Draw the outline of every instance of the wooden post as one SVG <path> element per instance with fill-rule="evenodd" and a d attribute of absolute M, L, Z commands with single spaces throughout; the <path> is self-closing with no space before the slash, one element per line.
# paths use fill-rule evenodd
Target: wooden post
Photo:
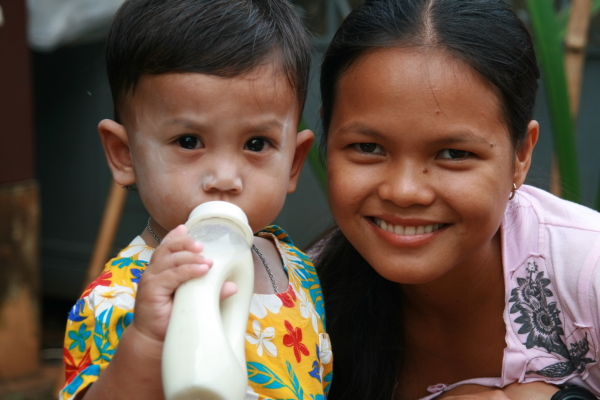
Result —
<path fill-rule="evenodd" d="M 39 366 L 39 358 L 40 342 L 38 300 L 39 294 L 39 222 L 40 218 L 39 197 L 39 189 L 36 180 L 31 180 L 12 184 L 0 185 L 0 378 L 6 379 L 22 376 L 36 371 Z"/>
<path fill-rule="evenodd" d="M 36 372 L 39 366 L 40 335 L 39 320 L 39 225 L 40 221 L 39 188 L 35 178 L 35 169 L 32 86 L 30 55 L 26 38 L 27 17 L 25 0 L 2 1 L 0 28 L 0 119 L 2 124 L 0 131 L 0 379 L 15 378 Z"/>
<path fill-rule="evenodd" d="M 570 109 L 574 121 L 577 121 L 585 61 L 585 49 L 587 45 L 590 20 L 591 0 L 572 0 L 570 17 L 565 42 L 566 47 L 565 64 L 570 102 Z M 560 176 L 557 159 L 553 158 L 551 177 L 551 192 L 558 196 L 562 196 L 562 189 Z"/>

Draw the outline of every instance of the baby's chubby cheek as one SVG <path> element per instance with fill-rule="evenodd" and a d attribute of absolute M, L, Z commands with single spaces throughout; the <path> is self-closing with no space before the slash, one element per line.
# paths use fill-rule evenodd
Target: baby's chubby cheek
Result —
<path fill-rule="evenodd" d="M 286 198 L 286 192 L 282 190 L 277 190 L 277 188 L 271 188 L 271 189 L 263 191 L 259 197 L 256 198 L 260 200 L 254 200 L 242 207 L 248 216 L 249 222 L 253 231 L 256 232 L 273 223 L 283 208 Z"/>

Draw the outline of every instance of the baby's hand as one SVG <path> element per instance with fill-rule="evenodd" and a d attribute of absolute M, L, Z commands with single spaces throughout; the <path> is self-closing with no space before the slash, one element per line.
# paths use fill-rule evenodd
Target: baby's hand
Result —
<path fill-rule="evenodd" d="M 205 275 L 212 265 L 212 261 L 200 255 L 204 245 L 187 235 L 187 229 L 184 225 L 180 225 L 166 235 L 162 242 L 156 249 L 149 264 L 140 281 L 135 306 L 135 317 L 132 323 L 139 332 L 153 339 L 163 342 L 165 337 L 172 309 L 174 292 L 181 284 L 191 279 Z"/>

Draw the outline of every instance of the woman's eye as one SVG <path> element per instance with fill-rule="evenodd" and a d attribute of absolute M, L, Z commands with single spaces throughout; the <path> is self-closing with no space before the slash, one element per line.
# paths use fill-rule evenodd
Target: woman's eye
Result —
<path fill-rule="evenodd" d="M 267 144 L 266 140 L 261 138 L 255 138 L 248 141 L 245 146 L 245 149 L 254 152 L 259 152 L 263 150 Z"/>
<path fill-rule="evenodd" d="M 364 153 L 375 154 L 384 154 L 383 150 L 380 145 L 373 143 L 359 143 L 354 146 L 358 147 L 358 150 Z"/>
<path fill-rule="evenodd" d="M 178 139 L 179 144 L 182 148 L 192 150 L 192 149 L 196 149 L 202 147 L 202 143 L 200 139 L 195 136 L 191 136 L 187 135 L 189 136 L 183 136 Z"/>
<path fill-rule="evenodd" d="M 467 157 L 471 153 L 467 151 L 463 150 L 449 149 L 445 149 L 439 154 L 438 158 L 445 159 L 462 159 Z"/>

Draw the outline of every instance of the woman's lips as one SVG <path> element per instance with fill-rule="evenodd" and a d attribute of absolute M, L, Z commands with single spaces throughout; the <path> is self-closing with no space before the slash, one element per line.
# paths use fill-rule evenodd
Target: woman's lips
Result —
<path fill-rule="evenodd" d="M 429 223 L 425 222 L 419 223 L 394 224 L 379 218 L 375 217 L 369 219 L 372 223 L 373 228 L 378 235 L 391 244 L 398 247 L 418 247 L 427 244 L 444 231 L 442 230 L 450 224 L 443 223 Z"/>

